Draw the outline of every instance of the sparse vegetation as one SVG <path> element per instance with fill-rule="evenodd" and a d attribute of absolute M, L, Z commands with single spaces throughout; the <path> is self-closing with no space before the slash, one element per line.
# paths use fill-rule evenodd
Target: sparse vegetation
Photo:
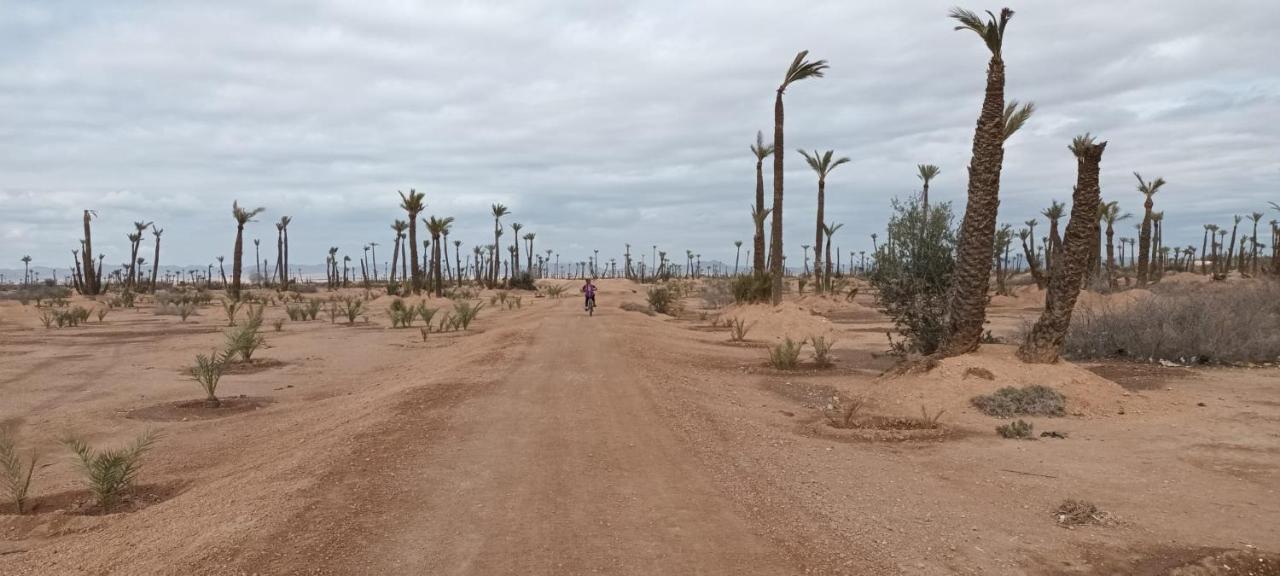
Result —
<path fill-rule="evenodd" d="M 224 299 L 222 302 L 222 307 L 227 319 L 229 328 L 235 326 L 237 314 L 241 307 L 242 303 L 239 301 L 228 299 Z"/>
<path fill-rule="evenodd" d="M 804 340 L 798 343 L 794 341 L 789 337 L 786 337 L 783 342 L 774 346 L 770 350 L 769 363 L 773 368 L 781 370 L 792 370 L 798 367 L 799 363 L 799 358 L 804 346 Z"/>
<path fill-rule="evenodd" d="M 1051 388 L 1041 385 L 1031 385 L 1022 388 L 1004 387 L 992 394 L 975 396 L 971 401 L 973 405 L 985 414 L 998 417 L 1027 416 L 1061 416 L 1065 414 L 1065 399 L 1062 394 Z"/>
<path fill-rule="evenodd" d="M 621 309 L 628 311 L 642 313 L 649 316 L 653 316 L 656 314 L 649 306 L 632 302 L 625 302 L 620 305 Z"/>
<path fill-rule="evenodd" d="M 217 407 L 222 404 L 215 394 L 221 377 L 230 358 L 229 354 L 225 354 L 214 351 L 207 356 L 202 354 L 196 355 L 196 364 L 190 370 L 192 377 L 206 394 L 205 404 L 212 407 Z"/>
<path fill-rule="evenodd" d="M 239 356 L 241 362 L 250 362 L 255 351 L 265 343 L 265 338 L 260 333 L 260 317 L 257 321 L 248 321 L 227 331 L 226 336 L 226 355 L 228 359 Z"/>
<path fill-rule="evenodd" d="M 744 342 L 749 331 L 754 325 L 755 323 L 747 324 L 746 321 L 740 318 L 735 318 L 731 320 L 726 320 L 731 323 L 730 325 L 730 340 L 734 342 Z"/>
<path fill-rule="evenodd" d="M 832 365 L 832 359 L 830 353 L 835 342 L 834 340 L 828 341 L 825 336 L 811 336 L 809 341 L 813 348 L 813 357 L 815 364 L 819 367 L 828 367 Z"/>
<path fill-rule="evenodd" d="M 921 405 L 921 418 L 922 428 L 927 429 L 937 429 L 939 426 L 939 421 L 941 417 L 947 411 L 944 409 L 940 409 L 935 413 L 930 413 L 924 405 Z"/>
<path fill-rule="evenodd" d="M 771 300 L 772 294 L 772 279 L 768 273 L 758 273 L 735 278 L 732 283 L 732 291 L 734 302 L 747 304 L 767 302 Z"/>
<path fill-rule="evenodd" d="M 823 413 L 832 427 L 845 429 L 855 427 L 855 419 L 858 413 L 865 404 L 865 400 L 859 398 L 847 399 L 837 394 L 832 396 L 830 403 L 825 406 Z"/>
<path fill-rule="evenodd" d="M 127 446 L 122 448 L 98 450 L 91 447 L 83 440 L 74 436 L 69 436 L 63 440 L 63 444 L 73 451 L 79 459 L 88 487 L 96 502 L 102 509 L 110 512 L 133 484 L 141 470 L 142 458 L 153 446 L 159 435 L 151 430 L 146 430 Z"/>
<path fill-rule="evenodd" d="M 655 286 L 650 288 L 647 293 L 647 301 L 651 309 L 655 312 L 671 316 L 678 315 L 681 309 L 679 298 L 678 288 L 671 286 Z"/>
<path fill-rule="evenodd" d="M 37 453 L 33 449 L 24 460 L 17 447 L 16 434 L 9 427 L 0 427 L 0 485 L 6 493 L 8 499 L 14 506 L 17 514 L 24 514 L 27 496 L 32 481 L 34 470 L 39 458 Z"/>
<path fill-rule="evenodd" d="M 995 430 L 1002 438 L 1027 440 L 1034 439 L 1033 432 L 1033 424 L 1020 419 L 1016 421 L 997 426 Z"/>
<path fill-rule="evenodd" d="M 705 306 L 712 309 L 719 309 L 735 302 L 733 286 L 733 281 L 726 278 L 709 278 L 702 285 L 699 292 L 701 298 Z"/>
<path fill-rule="evenodd" d="M 480 310 L 484 307 L 484 303 L 474 303 L 462 301 L 454 302 L 453 316 L 453 320 L 459 328 L 466 331 L 473 320 L 477 317 Z"/>
<path fill-rule="evenodd" d="M 285 318 L 277 318 L 272 321 L 272 324 L 274 331 L 278 332 L 282 331 L 283 326 L 285 322 Z"/>
<path fill-rule="evenodd" d="M 876 290 L 876 305 L 893 320 L 897 331 L 904 339 L 890 342 L 898 353 L 932 354 L 940 347 L 945 335 L 946 297 L 955 263 L 953 254 L 955 243 L 950 204 L 944 203 L 930 205 L 927 215 L 920 201 L 914 198 L 904 203 L 895 199 L 892 204 L 894 214 L 887 225 L 895 244 L 882 244 L 876 253 L 877 265 L 868 278 Z"/>
<path fill-rule="evenodd" d="M 1102 524 L 1107 521 L 1108 515 L 1091 502 L 1073 499 L 1066 499 L 1053 512 L 1057 522 L 1063 526 L 1078 526 L 1092 524 Z"/>

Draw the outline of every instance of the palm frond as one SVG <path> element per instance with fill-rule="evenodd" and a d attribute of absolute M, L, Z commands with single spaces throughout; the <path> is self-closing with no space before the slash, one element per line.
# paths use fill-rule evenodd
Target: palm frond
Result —
<path fill-rule="evenodd" d="M 989 18 L 985 20 L 978 14 L 970 10 L 956 7 L 949 12 L 949 17 L 955 20 L 959 23 L 954 30 L 971 30 L 980 36 L 994 56 L 999 56 L 1001 52 L 1004 33 L 1008 22 L 1015 12 L 1007 8 L 1002 9 L 999 17 L 989 11 L 985 11 Z"/>
<path fill-rule="evenodd" d="M 774 152 L 774 146 L 772 143 L 768 144 L 764 144 L 762 132 L 758 131 L 757 133 L 756 144 L 751 146 L 751 150 L 758 160 L 762 160 L 770 155 Z"/>
<path fill-rule="evenodd" d="M 1004 140 L 1007 140 L 1021 128 L 1034 113 L 1036 109 L 1034 102 L 1028 102 L 1020 106 L 1018 100 L 1012 100 L 1006 104 L 1003 114 L 1004 132 Z"/>
<path fill-rule="evenodd" d="M 940 169 L 937 165 L 922 164 L 917 165 L 918 171 L 918 178 L 927 184 L 929 182 L 940 174 Z"/>
<path fill-rule="evenodd" d="M 808 53 L 807 49 L 798 53 L 789 68 L 783 82 L 778 89 L 778 92 L 785 92 L 786 88 L 792 83 L 809 78 L 820 78 L 824 76 L 824 71 L 829 67 L 826 60 L 809 61 L 805 59 Z"/>

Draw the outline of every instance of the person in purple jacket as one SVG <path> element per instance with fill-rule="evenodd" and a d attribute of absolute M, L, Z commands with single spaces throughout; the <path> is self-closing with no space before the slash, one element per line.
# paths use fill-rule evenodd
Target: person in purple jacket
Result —
<path fill-rule="evenodd" d="M 584 285 L 582 286 L 581 291 L 585 297 L 584 302 L 584 310 L 590 310 L 591 307 L 595 305 L 595 301 L 596 287 L 590 278 L 587 278 Z"/>

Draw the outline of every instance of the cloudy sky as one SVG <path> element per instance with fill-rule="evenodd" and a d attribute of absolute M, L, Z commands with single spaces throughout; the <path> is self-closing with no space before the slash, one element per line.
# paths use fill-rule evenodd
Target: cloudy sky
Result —
<path fill-rule="evenodd" d="M 290 214 L 294 263 L 320 263 L 328 245 L 356 255 L 368 241 L 390 246 L 399 190 L 424 190 L 430 214 L 456 216 L 454 237 L 469 245 L 491 238 L 490 203 L 503 202 L 543 248 L 580 260 L 592 249 L 615 256 L 625 243 L 733 261 L 733 240 L 750 241 L 755 162 L 748 149 L 757 130 L 771 130 L 773 93 L 793 55 L 802 48 L 831 63 L 827 78 L 795 84 L 787 93 L 787 241 L 789 254 L 812 240 L 816 181 L 795 149 L 833 149 L 853 160 L 829 177 L 828 219 L 846 224 L 836 241 L 846 250 L 870 250 L 869 234 L 883 225 L 891 197 L 916 191 L 915 164 L 931 162 L 943 168 L 932 197 L 962 201 L 973 126 L 980 105 L 988 53 L 976 35 L 952 30 L 947 1 L 811 2 L 540 0 L 510 2 L 358 0 L 134 1 L 0 0 L 0 268 L 14 268 L 27 253 L 39 264 L 66 267 L 79 236 L 81 208 L 97 209 L 95 248 L 121 263 L 132 221 L 152 220 L 165 230 L 163 263 L 202 264 L 232 252 L 231 201 L 268 208 L 248 237 L 273 238 L 271 221 Z M 1066 147 L 1072 136 L 1088 131 L 1110 142 L 1103 163 L 1103 195 L 1140 212 L 1133 171 L 1170 182 L 1157 198 L 1170 240 L 1199 247 L 1203 225 L 1280 202 L 1280 1 L 1083 0 L 1070 2 L 1016 2 L 1005 46 L 1009 98 L 1036 101 L 1040 112 L 1007 145 L 1000 220 L 1021 224 L 1054 199 L 1068 200 L 1076 166 Z"/>

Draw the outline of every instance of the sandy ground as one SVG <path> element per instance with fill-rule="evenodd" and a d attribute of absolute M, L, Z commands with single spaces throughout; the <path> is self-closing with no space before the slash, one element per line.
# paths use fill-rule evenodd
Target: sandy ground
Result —
<path fill-rule="evenodd" d="M 694 298 L 679 319 L 622 311 L 618 303 L 642 301 L 642 287 L 605 281 L 595 318 L 585 317 L 576 299 L 525 298 L 520 309 L 487 308 L 470 331 L 421 337 L 418 329 L 390 330 L 385 296 L 374 301 L 366 323 L 289 322 L 277 333 L 269 325 L 284 309 L 268 307 L 267 345 L 254 369 L 224 377 L 219 395 L 239 400 L 244 410 L 183 413 L 167 406 L 201 396 L 183 372 L 196 354 L 220 345 L 226 317 L 212 305 L 186 323 L 149 309 L 113 310 L 103 323 L 51 331 L 40 326 L 34 309 L 0 301 L 0 420 L 42 455 L 32 490 L 34 513 L 19 516 L 0 506 L 0 574 L 1275 574 L 1280 531 L 1280 369 L 1176 369 L 1124 364 L 1027 368 L 1000 344 L 921 373 L 885 374 L 897 361 L 885 355 L 887 322 L 863 293 L 853 303 L 794 298 L 781 313 L 750 306 L 700 312 Z M 58 438 L 72 431 L 99 445 L 120 445 L 148 427 L 163 434 L 146 462 L 132 500 L 115 513 L 102 515 L 88 506 L 77 468 Z M 1063 432 L 1067 439 L 1002 440 L 992 430 L 1003 421 L 977 413 L 967 398 L 1005 385 L 1051 385 L 1068 395 L 1068 417 L 1032 419 L 1037 429 Z M 820 410 L 833 394 L 867 399 L 867 415 L 902 421 L 943 410 L 938 431 L 866 438 L 827 427 Z M 789 336 L 799 340 L 820 331 L 837 339 L 834 368 L 778 372 L 764 364 L 767 343 Z M 1052 511 L 1066 498 L 1088 499 L 1108 514 L 1103 525 L 1061 528 Z M 1022 293 L 1009 302 L 993 302 L 992 333 L 1009 333 L 1040 306 Z M 734 343 L 711 320 L 738 315 L 756 322 L 745 343 Z"/>

